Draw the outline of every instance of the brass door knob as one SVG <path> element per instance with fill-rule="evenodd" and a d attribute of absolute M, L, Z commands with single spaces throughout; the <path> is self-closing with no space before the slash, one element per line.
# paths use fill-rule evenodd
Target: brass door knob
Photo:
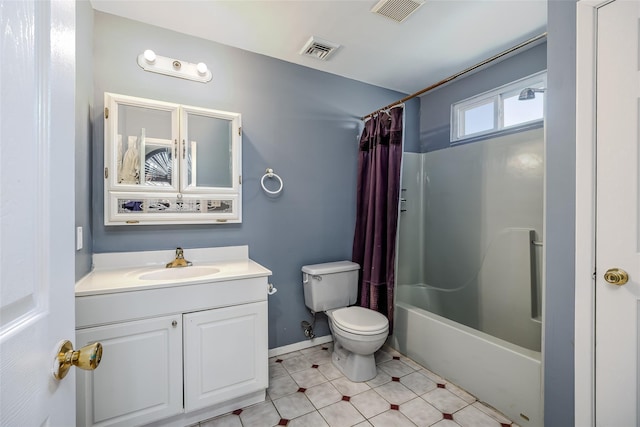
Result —
<path fill-rule="evenodd" d="M 53 374 L 55 378 L 60 380 L 66 376 L 71 366 L 76 366 L 84 370 L 93 370 L 97 368 L 101 360 L 102 354 L 102 345 L 99 343 L 90 344 L 76 351 L 73 350 L 73 346 L 70 341 L 66 340 L 61 342 L 54 363 L 54 370 Z"/>
<path fill-rule="evenodd" d="M 617 268 L 611 268 L 605 272 L 604 277 L 605 281 L 611 284 L 619 286 L 623 285 L 627 283 L 629 278 L 627 272 L 621 269 Z"/>

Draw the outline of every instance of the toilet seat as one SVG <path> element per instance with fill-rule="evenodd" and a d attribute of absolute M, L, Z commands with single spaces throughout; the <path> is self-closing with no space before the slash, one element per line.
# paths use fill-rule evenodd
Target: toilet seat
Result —
<path fill-rule="evenodd" d="M 374 335 L 387 332 L 389 323 L 387 318 L 383 315 L 373 310 L 357 306 L 352 306 L 329 311 L 327 314 L 331 316 L 334 326 L 347 332 L 358 335 Z"/>

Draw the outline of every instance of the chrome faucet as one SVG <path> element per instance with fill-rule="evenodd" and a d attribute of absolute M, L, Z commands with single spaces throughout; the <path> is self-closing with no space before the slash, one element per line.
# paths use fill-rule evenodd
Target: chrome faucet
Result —
<path fill-rule="evenodd" d="M 184 259 L 184 253 L 183 248 L 179 247 L 177 248 L 176 249 L 176 258 L 172 261 L 166 264 L 166 268 L 183 267 L 191 266 L 192 264 L 193 263 Z"/>

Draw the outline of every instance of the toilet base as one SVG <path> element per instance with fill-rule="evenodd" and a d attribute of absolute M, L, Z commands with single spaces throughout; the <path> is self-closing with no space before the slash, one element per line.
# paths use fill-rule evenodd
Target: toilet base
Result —
<path fill-rule="evenodd" d="M 334 349 L 332 355 L 332 362 L 348 379 L 354 382 L 362 382 L 370 380 L 376 377 L 377 372 L 374 355 L 362 355 L 350 352 L 343 347 L 338 341 L 334 339 Z"/>

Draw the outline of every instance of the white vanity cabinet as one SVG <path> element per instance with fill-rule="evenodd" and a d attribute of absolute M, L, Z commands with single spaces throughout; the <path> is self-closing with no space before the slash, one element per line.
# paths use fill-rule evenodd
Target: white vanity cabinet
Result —
<path fill-rule="evenodd" d="M 193 281 L 132 290 L 81 294 L 78 289 L 91 288 L 92 282 L 76 285 L 76 346 L 99 341 L 104 346 L 101 364 L 93 371 L 76 371 L 77 387 L 77 426 L 131 426 L 146 425 L 183 427 L 264 400 L 268 381 L 267 275 L 272 273 L 250 260 L 234 264 L 229 270 L 245 269 L 252 271 L 251 277 L 204 282 Z M 93 277 L 95 283 L 103 281 Z M 132 273 L 122 273 L 123 278 Z M 222 267 L 220 274 L 226 274 Z"/>
<path fill-rule="evenodd" d="M 109 93 L 105 93 L 104 136 L 104 225 L 231 223 L 241 222 L 241 145 L 242 137 L 241 114 Z"/>

